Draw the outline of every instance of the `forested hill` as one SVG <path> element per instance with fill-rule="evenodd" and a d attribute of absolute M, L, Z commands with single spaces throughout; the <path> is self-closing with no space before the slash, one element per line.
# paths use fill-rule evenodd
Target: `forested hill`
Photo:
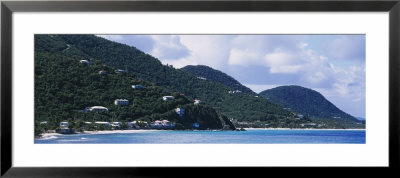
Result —
<path fill-rule="evenodd" d="M 245 93 L 251 94 L 255 94 L 252 90 L 242 84 L 230 76 L 220 71 L 207 66 L 201 65 L 189 65 L 182 68 L 181 69 L 196 76 L 197 77 L 204 80 L 211 80 L 219 83 L 229 87 L 235 90 L 238 90 Z"/>
<path fill-rule="evenodd" d="M 229 87 L 213 81 L 200 79 L 186 72 L 167 65 L 162 65 L 159 60 L 133 47 L 107 40 L 103 38 L 92 35 L 35 35 L 35 53 L 45 54 L 54 56 L 46 60 L 56 60 L 62 57 L 79 62 L 79 60 L 101 61 L 101 63 L 112 68 L 125 70 L 125 73 L 133 75 L 140 81 L 146 81 L 162 88 L 166 92 L 178 92 L 184 94 L 189 100 L 198 99 L 202 101 L 205 105 L 210 106 L 230 118 L 241 120 L 251 121 L 272 118 L 277 122 L 289 119 L 293 119 L 294 115 L 292 112 L 285 110 L 279 105 L 270 102 L 262 98 L 257 98 L 252 95 L 244 93 L 228 93 L 233 89 Z M 77 80 L 77 76 L 71 76 L 72 80 Z"/>
<path fill-rule="evenodd" d="M 189 99 L 177 92 L 165 92 L 162 88 L 157 86 L 152 83 L 141 80 L 132 74 L 128 73 L 120 72 L 115 68 L 104 65 L 101 60 L 92 59 L 90 64 L 81 63 L 79 59 L 65 56 L 58 52 L 44 52 L 39 50 L 35 52 L 35 98 L 34 102 L 35 112 L 35 129 L 39 127 L 38 123 L 42 121 L 47 121 L 48 129 L 55 129 L 63 121 L 74 122 L 77 129 L 81 128 L 83 122 L 105 121 L 108 122 L 120 122 L 124 123 L 136 120 L 145 121 L 148 123 L 158 120 L 168 120 L 176 124 L 176 129 L 183 129 L 192 128 L 192 123 L 199 123 L 199 129 L 221 129 L 226 128 L 235 129 L 227 117 L 221 114 L 214 109 L 206 105 L 200 104 L 194 104 L 194 101 Z M 108 108 L 108 112 L 85 112 L 85 108 L 93 106 L 102 106 Z M 121 106 L 113 104 L 116 99 L 127 99 L 130 103 L 126 106 Z M 185 109 L 185 112 L 181 117 L 174 111 L 177 107 Z M 164 95 L 170 95 L 175 98 L 170 101 L 163 101 Z M 139 85 L 143 87 L 139 89 L 132 88 L 132 85 Z M 69 50 L 72 46 L 68 46 L 61 51 Z M 40 133 L 40 131 L 35 130 L 35 135 Z"/>
<path fill-rule="evenodd" d="M 299 86 L 281 86 L 275 88 L 269 89 L 262 92 L 259 95 L 288 109 L 297 113 L 301 114 L 306 115 L 312 118 L 316 118 L 334 120 L 342 121 L 359 122 L 356 118 L 342 111 L 329 101 L 322 95 L 318 92 L 311 89 L 306 88 Z"/>

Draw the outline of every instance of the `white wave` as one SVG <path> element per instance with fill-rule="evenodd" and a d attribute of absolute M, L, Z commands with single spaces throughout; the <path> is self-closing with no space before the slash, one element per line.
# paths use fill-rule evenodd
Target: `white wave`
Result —
<path fill-rule="evenodd" d="M 56 136 L 46 136 L 39 139 L 43 140 L 55 139 L 59 138 Z"/>

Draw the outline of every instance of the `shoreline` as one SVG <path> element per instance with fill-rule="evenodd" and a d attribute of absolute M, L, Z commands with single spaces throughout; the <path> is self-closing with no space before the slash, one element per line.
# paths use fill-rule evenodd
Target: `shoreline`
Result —
<path fill-rule="evenodd" d="M 365 129 L 328 129 L 312 128 L 245 128 L 243 129 L 250 130 L 367 130 Z"/>
<path fill-rule="evenodd" d="M 113 130 L 93 131 L 89 131 L 79 132 L 73 133 L 76 134 L 109 134 L 128 133 L 137 133 L 155 131 L 175 131 L 173 130 L 167 130 L 147 129 L 140 129 L 138 130 Z M 367 130 L 365 129 L 324 129 L 306 128 L 243 128 L 246 130 L 349 130 L 347 131 L 354 130 Z M 56 136 L 67 135 L 73 135 L 73 134 L 69 134 L 51 133 L 43 133 L 41 137 L 34 139 L 42 139 L 51 138 Z M 220 131 L 224 131 L 226 130 L 222 130 Z M 236 130 L 231 130 L 234 131 Z"/>
<path fill-rule="evenodd" d="M 108 134 L 125 133 L 137 133 L 144 132 L 155 131 L 159 131 L 155 129 L 144 129 L 142 130 L 109 130 L 95 131 L 91 131 L 77 132 L 72 134 L 68 134 L 52 133 L 43 133 L 41 137 L 35 138 L 36 139 L 44 139 L 53 137 L 57 136 L 66 135 L 71 135 L 80 134 L 84 135 L 88 134 L 92 135 L 93 134 Z"/>
<path fill-rule="evenodd" d="M 111 130 L 95 131 L 87 131 L 74 133 L 77 134 L 106 134 L 123 133 L 138 133 L 142 132 L 157 131 L 157 129 L 140 129 L 136 130 Z"/>

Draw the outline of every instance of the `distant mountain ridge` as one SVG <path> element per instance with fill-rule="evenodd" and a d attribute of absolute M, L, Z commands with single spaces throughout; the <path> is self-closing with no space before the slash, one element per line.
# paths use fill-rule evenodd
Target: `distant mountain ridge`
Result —
<path fill-rule="evenodd" d="M 366 119 L 362 117 L 356 117 L 356 119 L 360 120 L 364 120 L 365 122 Z"/>
<path fill-rule="evenodd" d="M 303 115 L 307 115 L 312 118 L 327 119 L 354 122 L 359 122 L 356 118 L 342 111 L 329 101 L 320 93 L 311 89 L 306 88 L 299 86 L 292 85 L 290 86 L 282 86 L 262 91 L 259 95 L 265 98 L 282 106 L 287 109 Z"/>
<path fill-rule="evenodd" d="M 180 69 L 194 75 L 201 79 L 207 80 L 211 80 L 232 88 L 234 90 L 238 90 L 245 93 L 252 94 L 256 94 L 252 90 L 242 84 L 230 76 L 220 71 L 204 65 L 189 65 L 182 68 Z"/>

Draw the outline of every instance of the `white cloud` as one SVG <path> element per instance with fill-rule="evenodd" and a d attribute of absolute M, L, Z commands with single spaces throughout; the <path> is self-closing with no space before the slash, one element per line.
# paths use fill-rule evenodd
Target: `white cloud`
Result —
<path fill-rule="evenodd" d="M 123 39 L 123 36 L 121 35 L 95 35 L 109 40 L 116 41 L 118 41 Z"/>
<path fill-rule="evenodd" d="M 151 36 L 155 43 L 153 50 L 149 53 L 152 55 L 162 60 L 173 60 L 185 57 L 189 55 L 189 50 L 181 43 L 180 36 L 174 35 L 153 35 Z"/>
<path fill-rule="evenodd" d="M 301 49 L 305 49 L 308 45 L 307 43 L 301 43 L 297 46 Z"/>
<path fill-rule="evenodd" d="M 231 50 L 230 42 L 233 36 L 229 35 L 182 35 L 180 36 L 182 44 L 186 46 L 190 52 L 189 56 L 179 59 L 183 61 L 188 61 L 192 64 L 201 64 L 210 66 L 216 69 L 221 69 L 221 67 L 226 66 L 227 60 L 229 53 L 230 48 Z"/>
<path fill-rule="evenodd" d="M 153 48 L 154 44 L 154 40 L 148 35 L 96 35 L 106 39 L 114 41 L 121 43 L 138 48 L 140 50 L 146 53 L 150 53 Z"/>
<path fill-rule="evenodd" d="M 363 35 L 342 35 L 338 38 L 337 38 L 330 43 L 325 46 L 324 49 L 327 54 L 332 58 L 334 59 L 347 60 L 360 60 L 364 61 L 365 59 L 365 36 Z"/>
<path fill-rule="evenodd" d="M 182 58 L 183 59 L 173 60 L 161 60 L 162 64 L 166 65 L 168 65 L 166 64 L 171 65 L 175 68 L 180 68 L 184 67 L 188 65 L 201 65 L 195 61 L 192 61 L 188 59 Z"/>
<path fill-rule="evenodd" d="M 256 51 L 252 51 L 248 49 L 241 50 L 241 49 L 234 48 L 230 50 L 228 62 L 229 65 L 250 66 L 249 65 L 261 64 L 263 63 L 262 58 Z"/>
<path fill-rule="evenodd" d="M 274 74 L 277 73 L 288 73 L 290 74 L 297 73 L 301 70 L 303 66 L 297 63 L 299 63 L 299 62 L 294 55 L 290 54 L 291 53 L 280 52 L 280 50 L 277 51 L 277 52 L 266 54 L 264 58 L 265 59 L 265 63 L 269 68 L 270 66 L 270 73 Z"/>

